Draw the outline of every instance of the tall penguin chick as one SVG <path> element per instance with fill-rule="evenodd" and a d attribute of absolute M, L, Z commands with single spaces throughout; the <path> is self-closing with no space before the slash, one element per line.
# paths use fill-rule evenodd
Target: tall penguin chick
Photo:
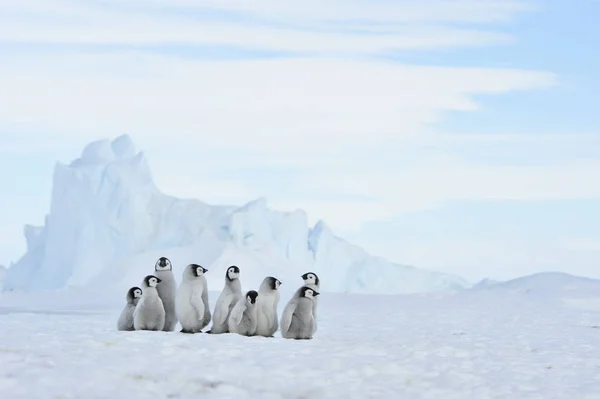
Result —
<path fill-rule="evenodd" d="M 117 325 L 118 331 L 134 331 L 134 319 L 133 315 L 137 304 L 142 295 L 142 290 L 138 287 L 131 287 L 128 291 L 126 295 L 126 304 L 122 311 L 118 320 Z"/>
<path fill-rule="evenodd" d="M 257 312 L 257 326 L 255 335 L 258 335 L 268 337 L 273 337 L 278 328 L 278 324 L 277 309 L 280 297 L 279 288 L 282 282 L 274 277 L 269 276 L 264 279 L 259 288 L 259 294 L 256 302 Z"/>
<path fill-rule="evenodd" d="M 316 292 L 320 292 L 320 279 L 314 272 L 309 272 L 302 275 L 301 277 L 304 281 L 304 285 L 309 287 L 316 288 Z M 313 307 L 312 311 L 315 323 L 314 324 L 314 328 L 313 335 L 317 330 L 317 317 L 318 295 L 313 298 Z"/>
<path fill-rule="evenodd" d="M 160 298 L 157 291 L 157 286 L 163 281 L 154 275 L 149 275 L 144 278 L 142 285 L 142 295 L 134 311 L 134 326 L 135 330 L 142 330 L 163 331 L 165 320 L 165 311 L 162 300 Z"/>
<path fill-rule="evenodd" d="M 290 339 L 312 339 L 315 330 L 314 327 L 315 319 L 312 313 L 314 299 L 319 295 L 319 292 L 308 286 L 302 286 L 299 291 L 300 297 L 296 298 L 294 295 L 283 310 L 281 318 L 281 334 L 283 338 Z"/>
<path fill-rule="evenodd" d="M 157 287 L 158 294 L 162 301 L 166 312 L 164 331 L 174 331 L 177 321 L 175 309 L 175 296 L 177 287 L 172 268 L 172 263 L 167 257 L 160 257 L 155 264 L 155 275 L 162 280 L 161 284 Z"/>
<path fill-rule="evenodd" d="M 256 301 L 259 294 L 254 289 L 246 293 L 245 297 L 239 299 L 233 308 L 227 322 L 228 324 L 228 329 L 230 333 L 235 333 L 246 336 L 252 336 L 256 333 L 257 319 L 257 310 Z"/>
<path fill-rule="evenodd" d="M 207 292 L 207 282 L 204 275 L 208 270 L 201 266 L 196 264 L 190 264 L 184 269 L 181 283 L 177 289 L 176 300 L 176 314 L 182 327 L 181 333 L 198 333 L 209 324 L 211 317 L 209 307 Z"/>
<path fill-rule="evenodd" d="M 213 324 L 211 330 L 207 333 L 218 334 L 229 332 L 228 323 L 228 319 L 232 309 L 242 297 L 241 283 L 239 279 L 240 273 L 239 267 L 232 265 L 227 270 L 225 274 L 225 285 L 216 303 L 213 315 Z"/>

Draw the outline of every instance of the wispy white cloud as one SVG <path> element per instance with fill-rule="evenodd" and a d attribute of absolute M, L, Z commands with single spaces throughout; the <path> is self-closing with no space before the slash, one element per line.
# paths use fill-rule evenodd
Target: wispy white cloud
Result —
<path fill-rule="evenodd" d="M 500 199 L 597 198 L 600 193 L 585 180 L 600 168 L 596 162 L 568 162 L 543 167 L 473 164 L 450 154 L 441 156 L 445 142 L 490 140 L 489 136 L 445 136 L 433 129 L 448 111 L 477 111 L 480 107 L 474 96 L 551 88 L 558 83 L 555 75 L 546 71 L 469 67 L 418 66 L 377 60 L 366 56 L 391 50 L 446 48 L 507 43 L 514 39 L 500 27 L 492 31 L 490 24 L 510 21 L 517 13 L 531 10 L 530 2 L 490 0 L 422 1 L 267 1 L 259 2 L 202 0 L 150 1 L 132 0 L 114 1 L 22 0 L 18 2 L 0 1 L 0 43 L 26 46 L 14 49 L 0 64 L 0 129 L 18 133 L 7 145 L 14 151 L 32 149 L 28 144 L 41 136 L 52 143 L 68 141 L 84 144 L 90 140 L 126 132 L 132 135 L 140 148 L 146 149 L 159 186 L 168 193 L 186 197 L 195 196 L 213 202 L 239 202 L 257 194 L 269 197 L 272 204 L 283 209 L 306 208 L 312 219 L 325 218 L 336 228 L 353 229 L 368 220 L 385 219 L 397 213 L 428 209 L 444 202 L 465 199 Z M 138 45 L 168 46 L 176 44 L 234 45 L 239 47 L 301 53 L 279 58 L 236 61 L 194 60 L 182 49 L 178 55 L 145 50 Z M 272 168 L 286 177 L 284 185 L 270 185 L 255 181 L 244 172 L 255 167 Z M 209 8 L 244 14 L 242 18 L 224 14 L 209 20 L 198 17 Z M 511 133 L 493 136 L 492 140 L 517 142 L 522 136 Z M 36 46 L 80 44 L 41 51 Z M 443 148 L 432 152 L 426 143 Z M 472 25 L 485 22 L 485 30 Z M 88 45 L 108 45 L 99 50 Z"/>
<path fill-rule="evenodd" d="M 449 6 L 449 2 L 431 1 L 407 1 L 394 4 L 387 2 L 366 3 L 361 1 L 342 2 L 338 1 L 310 4 L 291 2 L 249 2 L 186 1 L 174 3 L 165 1 L 143 2 L 128 0 L 110 3 L 104 2 L 53 0 L 42 2 L 35 0 L 26 0 L 16 3 L 4 3 L 0 8 L 0 42 L 137 45 L 202 44 L 234 45 L 258 49 L 326 54 L 376 53 L 393 50 L 456 47 L 510 42 L 513 38 L 504 33 L 447 25 L 446 22 L 465 22 L 502 20 L 526 7 L 520 2 L 489 2 L 461 1 Z M 224 17 L 219 20 L 197 20 L 191 17 L 194 6 L 208 6 L 220 9 L 242 11 L 270 18 L 262 23 L 244 23 Z M 150 12 L 158 6 L 168 8 L 178 4 L 192 8 L 190 12 L 170 13 Z M 279 18 L 296 21 L 296 25 L 266 23 Z M 343 29 L 338 25 L 331 25 L 331 19 L 352 23 Z M 387 26 L 368 26 L 365 22 L 389 22 Z M 316 20 L 324 20 L 330 23 L 315 25 Z M 306 18 L 312 24 L 302 25 Z"/>
<path fill-rule="evenodd" d="M 141 53 L 111 54 L 96 53 L 92 55 L 53 55 L 16 57 L 0 65 L 0 80 L 5 96 L 1 97 L 0 120 L 6 124 L 26 123 L 43 127 L 46 131 L 63 132 L 91 137 L 117 130 L 129 132 L 138 136 L 160 137 L 166 134 L 194 135 L 207 146 L 297 151 L 302 148 L 317 152 L 325 148 L 361 148 L 384 139 L 417 135 L 422 127 L 439 120 L 444 110 L 467 111 L 478 109 L 470 95 L 476 93 L 495 93 L 546 87 L 554 84 L 554 75 L 542 72 L 465 68 L 421 67 L 379 62 L 318 59 L 286 59 L 225 62 L 183 60 Z"/>
<path fill-rule="evenodd" d="M 105 4 L 121 5 L 126 4 L 149 8 L 181 6 L 190 7 L 207 7 L 239 12 L 245 12 L 256 16 L 267 17 L 278 20 L 344 21 L 349 22 L 361 21 L 426 23 L 431 22 L 465 22 L 474 23 L 507 21 L 517 13 L 536 9 L 533 3 L 520 0 L 420 0 L 399 0 L 395 1 L 383 0 L 372 0 L 368 2 L 360 0 L 308 0 L 301 2 L 290 0 L 267 0 L 252 2 L 240 0 L 109 0 Z"/>

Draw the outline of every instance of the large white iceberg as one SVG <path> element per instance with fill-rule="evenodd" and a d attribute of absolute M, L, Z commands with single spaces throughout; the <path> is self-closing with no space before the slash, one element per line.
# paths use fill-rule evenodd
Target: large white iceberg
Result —
<path fill-rule="evenodd" d="M 242 206 L 212 206 L 195 199 L 179 199 L 162 193 L 156 186 L 143 153 L 137 151 L 129 136 L 123 135 L 111 141 L 107 139 L 93 142 L 85 147 L 80 157 L 67 165 L 59 163 L 55 166 L 50 210 L 42 227 L 26 225 L 24 231 L 27 247 L 25 255 L 6 271 L 4 290 L 26 289 L 34 290 L 82 287 L 100 282 L 120 289 L 139 283 L 144 275 L 152 272 L 155 258 L 165 255 L 173 260 L 177 279 L 186 263 L 201 263 L 210 270 L 207 277 L 211 289 L 221 289 L 225 267 L 235 263 L 242 268 L 243 282 L 256 287 L 265 275 L 272 274 L 291 285 L 301 284 L 300 275 L 307 271 L 315 271 L 323 280 L 323 291 L 391 294 L 442 291 L 466 288 L 469 283 L 456 276 L 395 264 L 370 255 L 363 250 L 334 235 L 322 220 L 310 229 L 305 211 L 281 212 L 269 209 L 263 197 Z"/>

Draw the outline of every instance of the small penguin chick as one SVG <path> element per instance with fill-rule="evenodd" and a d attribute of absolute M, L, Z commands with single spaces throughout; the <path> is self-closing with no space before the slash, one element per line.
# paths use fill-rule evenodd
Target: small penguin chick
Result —
<path fill-rule="evenodd" d="M 259 294 L 256 290 L 251 290 L 246 293 L 245 298 L 240 298 L 233 308 L 227 321 L 228 327 L 230 333 L 235 333 L 246 336 L 251 336 L 255 335 L 257 324 L 257 309 L 256 304 Z"/>
<path fill-rule="evenodd" d="M 279 321 L 277 317 L 277 309 L 280 297 L 279 287 L 282 285 L 281 281 L 274 277 L 268 276 L 263 281 L 260 286 L 258 291 L 259 295 L 256 303 L 257 309 L 257 322 L 256 335 L 268 337 L 273 337 L 279 326 Z"/>
<path fill-rule="evenodd" d="M 117 325 L 117 329 L 120 331 L 134 331 L 134 317 L 133 317 L 136 306 L 139 300 L 142 295 L 142 290 L 138 287 L 131 287 L 128 291 L 126 295 L 126 304 L 121 313 L 118 320 Z"/>
<path fill-rule="evenodd" d="M 320 280 L 318 276 L 313 272 L 309 272 L 302 275 L 301 278 L 303 279 L 305 286 L 314 286 L 318 289 L 320 289 Z M 318 301 L 316 297 L 313 302 L 313 307 L 312 311 L 315 322 L 314 323 L 314 329 L 313 333 L 317 331 L 318 326 L 317 319 L 317 313 Z"/>
<path fill-rule="evenodd" d="M 157 288 L 159 297 L 163 303 L 166 313 L 165 318 L 165 322 L 163 330 L 169 332 L 174 330 L 177 323 L 177 320 L 175 312 L 175 295 L 177 286 L 172 269 L 172 264 L 170 260 L 163 256 L 158 259 L 155 264 L 155 275 L 163 281 Z"/>
<path fill-rule="evenodd" d="M 177 289 L 176 304 L 176 314 L 182 327 L 181 333 L 199 333 L 210 322 L 211 318 L 208 299 L 206 277 L 203 275 L 209 270 L 198 264 L 190 264 L 184 269 L 181 283 Z"/>
<path fill-rule="evenodd" d="M 216 334 L 229 333 L 228 323 L 228 319 L 233 308 L 242 296 L 241 284 L 239 279 L 240 273 L 240 268 L 233 264 L 232 266 L 228 267 L 225 274 L 225 285 L 218 298 L 214 309 L 213 318 L 213 324 L 211 329 L 206 333 Z"/>
<path fill-rule="evenodd" d="M 135 330 L 149 330 L 158 331 L 163 330 L 165 322 L 165 311 L 163 303 L 158 294 L 157 287 L 163 280 L 153 275 L 147 275 L 142 282 L 142 295 L 134 311 L 134 326 Z"/>
<path fill-rule="evenodd" d="M 315 319 L 312 312 L 313 302 L 320 293 L 311 286 L 302 286 L 290 300 L 283 310 L 280 323 L 281 329 L 281 334 L 283 338 L 292 339 L 312 339 L 315 331 Z"/>

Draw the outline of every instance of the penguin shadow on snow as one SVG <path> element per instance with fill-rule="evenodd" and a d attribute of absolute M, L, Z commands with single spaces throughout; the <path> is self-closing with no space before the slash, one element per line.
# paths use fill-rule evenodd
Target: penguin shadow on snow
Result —
<path fill-rule="evenodd" d="M 243 294 L 240 279 L 241 269 L 235 265 L 229 266 L 225 272 L 223 288 L 219 295 L 212 313 L 209 305 L 207 281 L 204 274 L 209 270 L 198 264 L 189 264 L 184 268 L 181 283 L 177 286 L 173 273 L 171 261 L 165 257 L 161 257 L 156 261 L 154 274 L 147 275 L 142 281 L 141 287 L 131 287 L 125 296 L 126 302 L 117 322 L 117 330 L 122 331 L 138 331 L 143 330 L 173 332 L 178 322 L 181 326 L 181 333 L 191 334 L 200 333 L 212 322 L 212 326 L 206 333 L 213 335 L 232 333 L 248 337 L 257 336 L 273 338 L 279 329 L 283 338 L 301 340 L 312 339 L 317 330 L 317 314 L 320 280 L 314 272 L 308 272 L 300 276 L 304 284 L 297 289 L 285 306 L 279 318 L 278 313 L 281 281 L 273 276 L 265 277 L 257 290 L 250 290 Z"/>

